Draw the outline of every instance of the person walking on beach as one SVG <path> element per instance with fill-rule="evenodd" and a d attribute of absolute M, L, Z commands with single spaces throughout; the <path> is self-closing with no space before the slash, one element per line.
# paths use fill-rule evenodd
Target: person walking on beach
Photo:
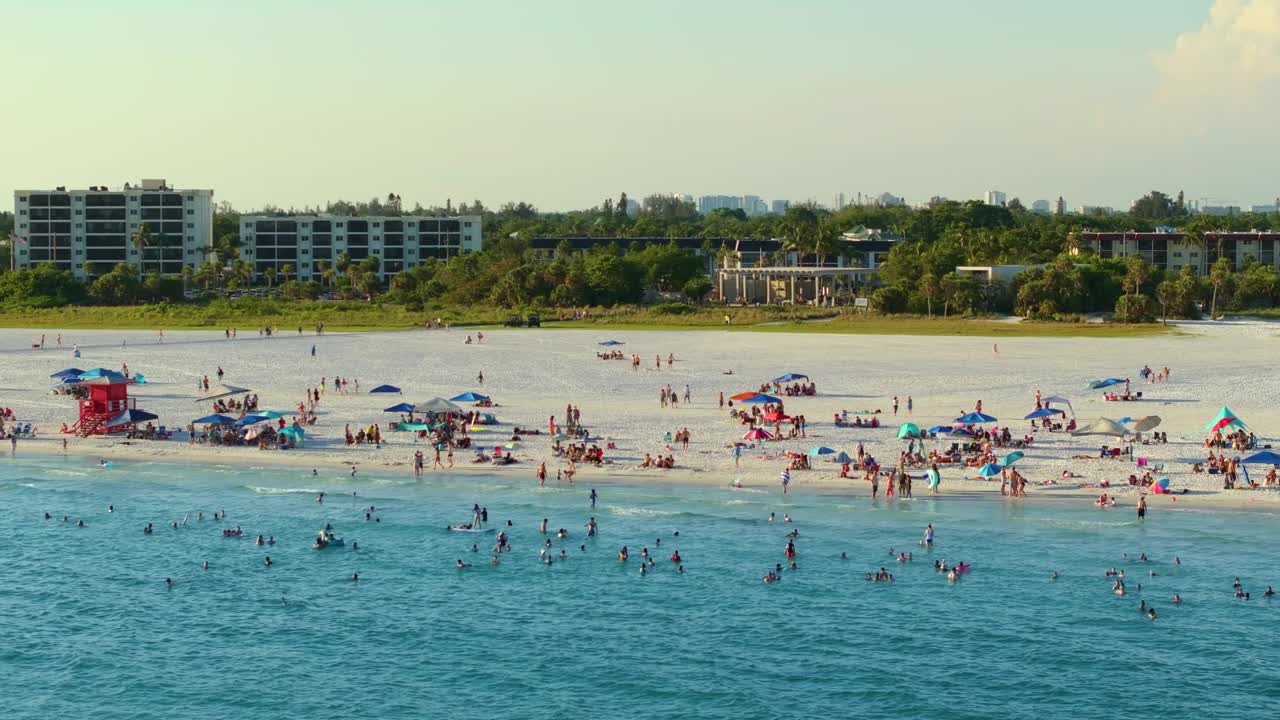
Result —
<path fill-rule="evenodd" d="M 897 415 L 899 406 L 899 401 L 897 396 L 893 396 L 892 405 L 894 415 Z"/>
<path fill-rule="evenodd" d="M 419 450 L 414 453 L 414 474 L 416 478 L 421 478 L 424 469 L 425 461 L 422 451 Z"/>
<path fill-rule="evenodd" d="M 724 408 L 724 395 L 723 391 L 719 391 L 719 408 L 722 409 Z"/>
<path fill-rule="evenodd" d="M 317 357 L 316 356 L 316 345 L 312 343 L 310 350 L 310 356 L 313 358 Z"/>
<path fill-rule="evenodd" d="M 741 466 L 740 462 L 742 451 L 742 445 L 739 443 L 735 443 L 732 453 L 733 453 L 735 465 L 735 468 L 740 468 Z"/>
<path fill-rule="evenodd" d="M 437 468 L 442 469 L 444 468 L 441 457 L 441 452 L 438 444 L 435 448 L 435 451 L 433 469 Z"/>
<path fill-rule="evenodd" d="M 477 381 L 480 386 L 483 386 L 484 382 L 484 375 L 482 370 L 478 372 Z"/>
<path fill-rule="evenodd" d="M 913 415 L 913 400 L 911 396 L 907 397 L 906 405 L 908 416 Z"/>
<path fill-rule="evenodd" d="M 691 392 L 690 387 L 687 383 L 684 388 L 683 399 L 685 403 L 689 403 L 691 400 Z"/>

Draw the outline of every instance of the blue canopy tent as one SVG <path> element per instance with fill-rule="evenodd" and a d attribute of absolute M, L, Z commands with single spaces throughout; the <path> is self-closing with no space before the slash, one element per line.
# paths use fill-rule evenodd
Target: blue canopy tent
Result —
<path fill-rule="evenodd" d="M 1065 415 L 1065 412 L 1061 410 L 1052 408 L 1042 408 L 1044 409 L 1037 410 L 1023 417 L 1029 420 L 1047 417 L 1058 414 Z"/>
<path fill-rule="evenodd" d="M 765 394 L 757 394 L 749 398 L 740 401 L 740 404 L 778 404 L 782 402 L 779 398 Z"/>
<path fill-rule="evenodd" d="M 798 373 L 787 373 L 779 377 L 773 379 L 773 382 L 777 383 L 790 382 L 798 380 L 808 380 L 809 376 Z"/>
<path fill-rule="evenodd" d="M 957 418 L 955 422 L 967 425 L 988 423 L 997 421 L 996 417 L 977 412 L 972 412 Z"/>
<path fill-rule="evenodd" d="M 384 409 L 384 412 L 395 413 L 412 413 L 414 410 L 414 405 L 407 403 L 401 403 Z"/>
<path fill-rule="evenodd" d="M 49 376 L 51 378 L 77 378 L 82 375 L 86 371 L 76 368 L 69 368 L 54 373 Z"/>
<path fill-rule="evenodd" d="M 216 413 L 193 420 L 191 424 L 217 424 L 221 425 L 234 423 L 236 419 L 226 415 Z"/>
<path fill-rule="evenodd" d="M 611 347 L 625 344 L 624 342 L 613 340 L 603 341 L 597 344 L 607 347 Z"/>
<path fill-rule="evenodd" d="M 386 384 L 377 386 L 369 391 L 371 393 L 400 393 L 401 389 L 392 385 Z"/>
<path fill-rule="evenodd" d="M 491 400 L 488 396 L 474 392 L 470 391 L 448 399 L 453 402 L 477 402 Z"/>
<path fill-rule="evenodd" d="M 1127 382 L 1123 379 L 1115 378 L 1109 378 L 1102 380 L 1096 380 L 1089 383 L 1088 388 L 1091 389 L 1100 389 Z"/>
<path fill-rule="evenodd" d="M 109 428 L 124 425 L 130 425 L 157 419 L 159 416 L 144 410 L 136 409 L 128 409 L 104 423 L 104 426 Z"/>
<path fill-rule="evenodd" d="M 260 415 L 248 415 L 237 420 L 233 423 L 235 426 L 240 427 L 251 425 L 269 420 L 270 418 Z"/>
<path fill-rule="evenodd" d="M 254 413 L 255 415 L 263 417 L 272 420 L 283 418 L 294 413 L 290 413 L 277 411 L 259 411 Z"/>
<path fill-rule="evenodd" d="M 807 454 L 811 456 L 815 456 L 831 454 L 835 454 L 837 452 L 833 449 L 825 446 L 813 447 L 807 451 Z"/>
<path fill-rule="evenodd" d="M 849 456 L 846 452 L 841 451 L 833 458 L 833 462 L 840 463 L 848 463 L 853 462 L 853 458 Z"/>

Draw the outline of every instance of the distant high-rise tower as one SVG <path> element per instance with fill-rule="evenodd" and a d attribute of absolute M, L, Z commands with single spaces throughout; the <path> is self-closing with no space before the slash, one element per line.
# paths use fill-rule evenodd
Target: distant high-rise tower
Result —
<path fill-rule="evenodd" d="M 1006 206 L 1006 193 L 995 190 L 990 190 L 985 192 L 985 202 L 987 205 Z"/>
<path fill-rule="evenodd" d="M 1057 200 L 1055 208 L 1055 214 L 1060 216 L 1066 214 L 1066 204 L 1064 199 L 1060 196 Z"/>

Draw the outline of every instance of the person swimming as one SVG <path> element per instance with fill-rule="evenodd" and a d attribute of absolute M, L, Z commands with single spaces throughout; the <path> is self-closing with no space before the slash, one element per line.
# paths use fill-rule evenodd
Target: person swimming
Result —
<path fill-rule="evenodd" d="M 359 580 L 359 576 L 358 573 L 353 572 L 351 576 L 351 582 L 355 582 Z"/>
<path fill-rule="evenodd" d="M 501 564 L 501 561 L 498 555 L 495 554 L 491 557 L 490 564 L 495 566 Z"/>
<path fill-rule="evenodd" d="M 463 569 L 470 568 L 471 565 L 463 562 L 459 557 L 456 562 L 456 569 Z"/>
<path fill-rule="evenodd" d="M 169 588 L 173 588 L 172 587 L 174 583 L 172 579 L 168 577 L 166 577 L 164 581 L 165 585 Z"/>
<path fill-rule="evenodd" d="M 1183 602 L 1180 596 L 1181 595 L 1175 594 L 1172 599 L 1173 604 L 1178 605 L 1179 605 Z"/>
<path fill-rule="evenodd" d="M 269 567 L 273 564 L 273 562 L 270 556 L 266 556 L 264 560 L 264 566 Z"/>
<path fill-rule="evenodd" d="M 1263 594 L 1263 597 L 1274 597 L 1275 593 L 1272 588 L 1272 586 L 1267 586 Z"/>
<path fill-rule="evenodd" d="M 1147 612 L 1147 618 L 1152 621 L 1156 620 L 1157 616 L 1156 612 L 1154 608 L 1150 608 Z"/>
<path fill-rule="evenodd" d="M 1050 580 L 1055 581 L 1058 579 L 1059 575 L 1057 571 L 1055 570 L 1056 571 L 1052 571 L 1050 576 Z"/>

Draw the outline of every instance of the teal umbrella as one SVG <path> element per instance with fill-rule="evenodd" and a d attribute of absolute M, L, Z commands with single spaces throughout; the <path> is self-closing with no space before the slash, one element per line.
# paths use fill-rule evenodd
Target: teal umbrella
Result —
<path fill-rule="evenodd" d="M 1004 466 L 1010 466 L 1025 457 L 1024 453 L 1020 451 L 1015 451 L 1010 453 L 1003 459 L 1001 464 Z"/>
<path fill-rule="evenodd" d="M 919 437 L 920 433 L 919 427 L 913 423 L 906 423 L 901 426 L 897 435 L 899 439 Z"/>
<path fill-rule="evenodd" d="M 812 448 L 807 451 L 807 454 L 811 456 L 817 456 L 830 454 L 834 454 L 836 451 L 831 448 L 822 446 Z"/>
<path fill-rule="evenodd" d="M 997 464 L 993 463 L 988 463 L 979 470 L 978 474 L 983 477 L 994 477 L 1000 475 L 1001 471 L 1001 467 Z"/>
<path fill-rule="evenodd" d="M 258 411 L 253 414 L 263 417 L 274 420 L 289 416 L 294 413 L 290 413 L 278 411 Z"/>

